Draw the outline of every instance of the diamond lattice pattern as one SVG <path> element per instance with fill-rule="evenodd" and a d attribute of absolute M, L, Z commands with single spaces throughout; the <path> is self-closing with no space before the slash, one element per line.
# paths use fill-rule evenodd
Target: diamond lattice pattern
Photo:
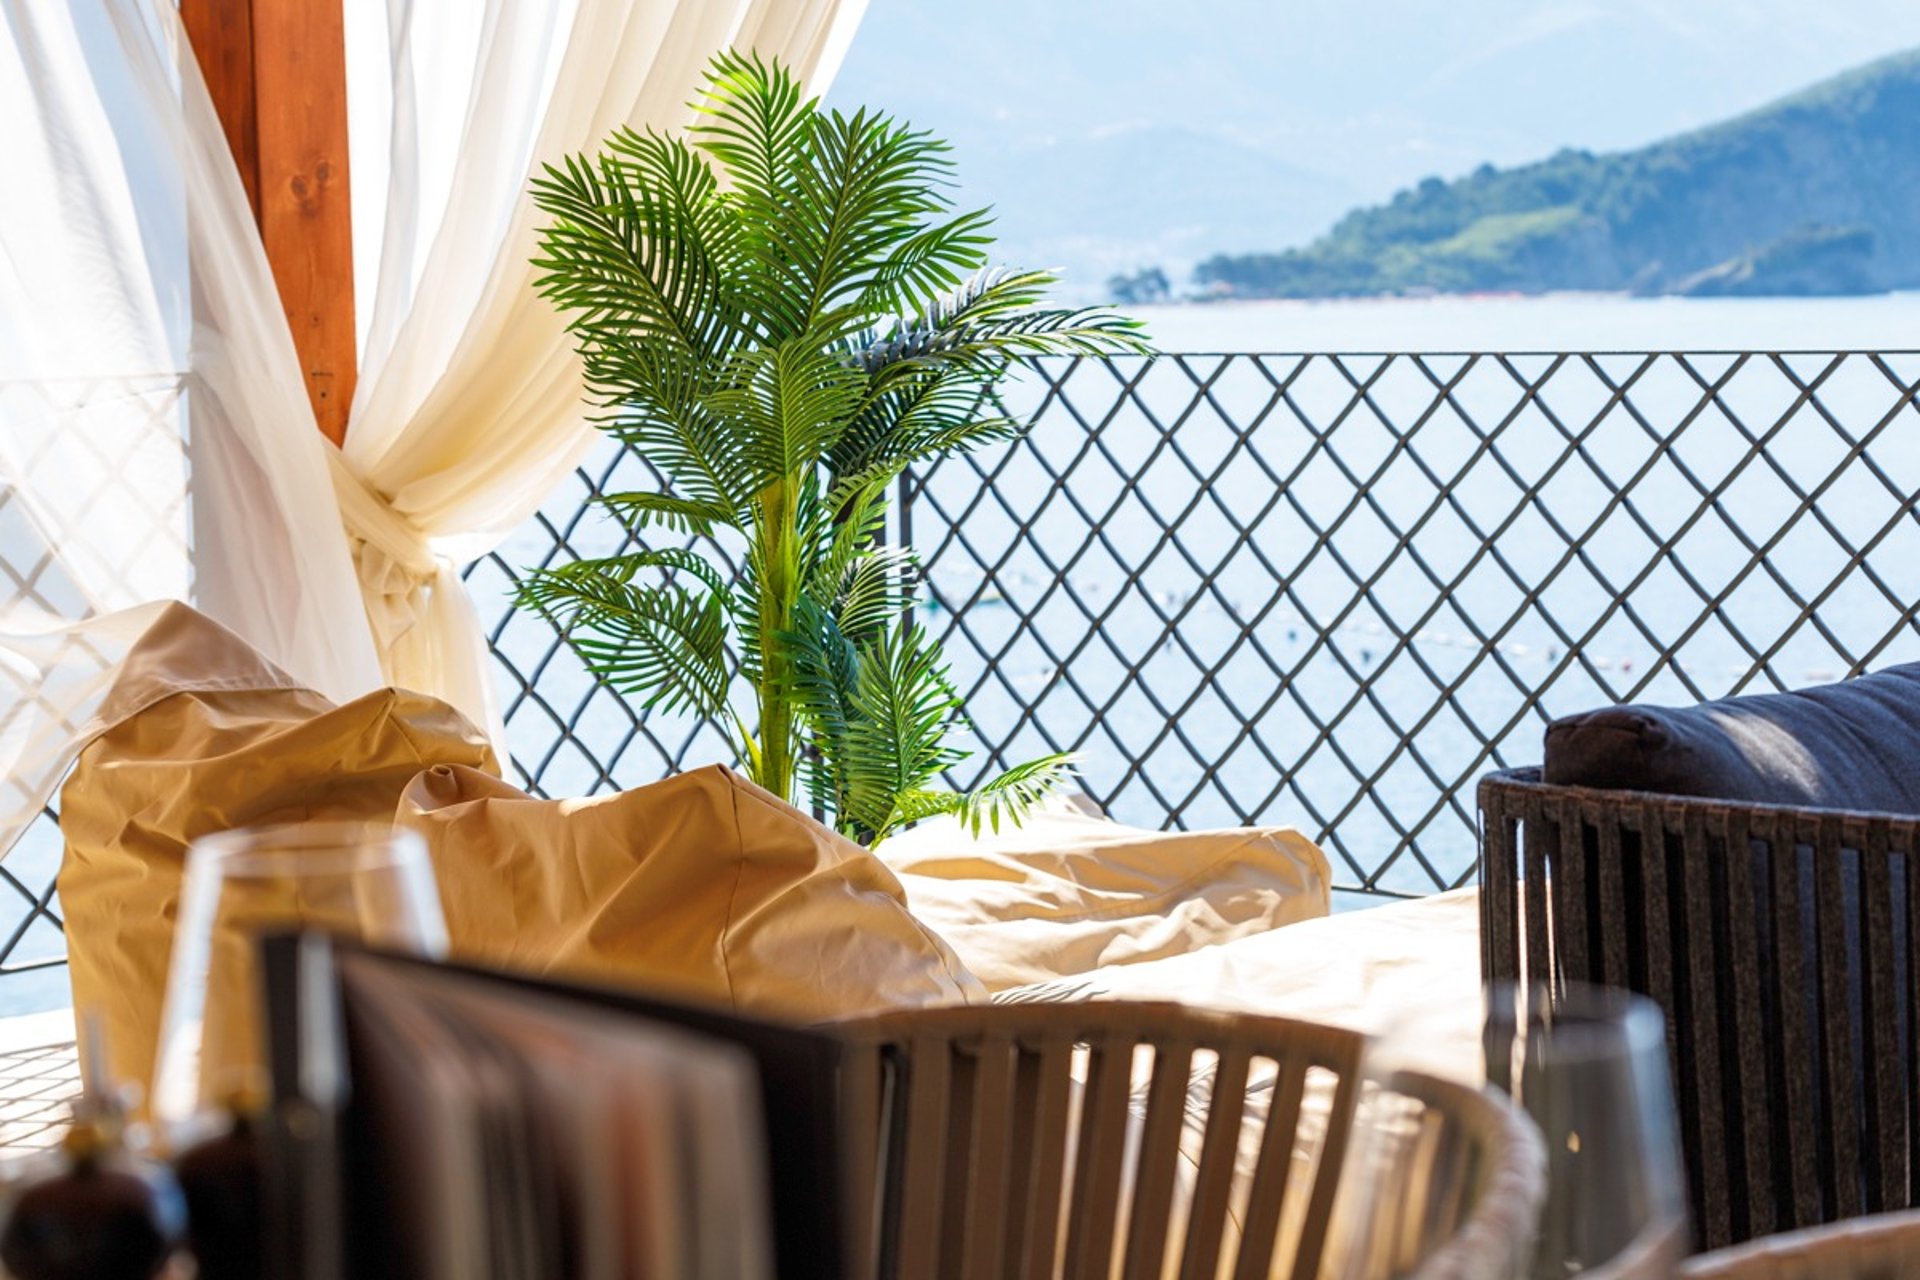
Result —
<path fill-rule="evenodd" d="M 1914 448 L 1920 355 L 1749 355 L 1181 356 L 1148 361 L 1041 361 L 1008 388 L 1009 407 L 1034 425 L 1018 444 L 944 464 L 902 484 L 903 530 L 924 553 L 931 608 L 967 700 L 978 752 L 956 782 L 1050 748 L 1081 752 L 1084 786 L 1118 818 L 1146 826 L 1295 823 L 1327 845 L 1343 888 L 1419 894 L 1469 881 L 1475 864 L 1471 783 L 1487 769 L 1536 761 L 1546 719 L 1612 701 L 1688 701 L 1825 680 L 1920 655 L 1920 449 Z M 722 739 L 702 725 L 641 715 L 592 681 L 546 623 L 507 611 L 494 631 L 522 779 L 555 795 L 634 783 L 725 754 Z M 521 567 L 619 547 L 619 529 L 582 505 L 594 492 L 650 480 L 642 460 L 608 448 L 515 540 L 472 572 L 481 601 L 502 599 Z"/>
<path fill-rule="evenodd" d="M 1081 752 L 1084 787 L 1118 819 L 1150 827 L 1293 823 L 1326 845 L 1343 889 L 1409 896 L 1464 883 L 1474 876 L 1473 781 L 1488 769 L 1537 762 L 1546 719 L 1614 701 L 1684 702 L 1823 681 L 1920 656 L 1920 353 L 1435 355 L 1186 355 L 1147 361 L 1043 360 L 1007 388 L 1008 407 L 1033 423 L 1024 440 L 913 476 L 902 484 L 903 529 L 925 556 L 930 622 L 942 635 L 968 705 L 976 754 L 955 782 L 1051 748 Z M 706 725 L 645 714 L 594 682 L 551 626 L 507 603 L 524 568 L 619 549 L 622 531 L 588 502 L 595 493 L 653 483 L 644 460 L 608 445 L 521 531 L 467 574 L 491 632 L 518 780 L 543 794 L 588 794 L 726 757 L 724 740 Z M 57 932 L 46 893 L 58 840 L 45 828 L 0 872 L 22 941 Z"/>

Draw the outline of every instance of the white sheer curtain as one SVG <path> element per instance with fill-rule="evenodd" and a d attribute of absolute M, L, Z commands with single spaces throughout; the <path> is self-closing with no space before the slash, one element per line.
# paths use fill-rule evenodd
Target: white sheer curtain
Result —
<path fill-rule="evenodd" d="M 530 290 L 534 220 L 525 185 L 540 164 L 624 124 L 679 127 L 708 56 L 728 43 L 785 60 L 820 88 L 836 68 L 865 0 L 347 0 L 351 56 L 376 49 L 350 70 L 364 358 L 344 453 L 319 437 L 274 285 L 218 122 L 169 0 L 0 0 L 0 542 L 0 851 L 8 849 L 60 780 L 121 657 L 163 601 L 184 598 L 236 631 L 297 678 L 341 699 L 393 682 L 441 695 L 496 732 L 483 634 L 456 572 L 525 518 L 589 444 L 578 375 L 559 320 Z"/>
<path fill-rule="evenodd" d="M 390 681 L 444 697 L 500 737 L 483 634 L 457 570 L 526 520 L 592 441 L 582 415 L 580 373 L 560 319 L 532 289 L 536 212 L 527 196 L 528 180 L 545 163 L 592 145 L 619 125 L 680 127 L 707 59 L 729 44 L 780 59 L 817 88 L 836 70 L 866 0 L 498 0 L 467 6 L 392 0 L 386 7 L 390 77 L 361 91 L 352 140 L 355 180 L 385 185 L 384 200 L 357 199 L 356 254 L 361 259 L 366 337 L 360 377 L 343 452 L 342 501 L 377 640 Z"/>
<path fill-rule="evenodd" d="M 329 466 L 301 385 L 297 358 L 225 140 L 179 35 L 171 9 L 134 4 L 0 0 L 0 311 L 0 779 L 0 851 L 9 848 L 58 783 L 121 656 L 165 599 L 187 599 L 225 623 L 301 679 L 336 697 L 353 696 L 381 679 L 376 651 L 359 619 L 358 590 L 332 494 L 313 481 Z"/>

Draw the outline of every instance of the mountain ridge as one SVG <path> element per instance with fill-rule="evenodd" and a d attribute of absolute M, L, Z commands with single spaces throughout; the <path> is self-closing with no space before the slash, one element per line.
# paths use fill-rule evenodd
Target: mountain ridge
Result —
<path fill-rule="evenodd" d="M 1894 49 L 1920 45 L 1920 7 L 1906 0 L 1700 0 L 1526 0 L 1386 0 L 1360 7 L 1334 0 L 1216 0 L 1196 8 L 1149 0 L 981 0 L 872 0 L 828 101 L 841 107 L 875 106 L 955 143 L 962 206 L 994 206 L 999 254 L 1009 262 L 1065 268 L 1062 300 L 1100 301 L 1109 274 L 1156 264 L 1181 281 L 1208 255 L 1303 246 L 1349 208 L 1384 200 L 1428 174 L 1463 175 L 1483 160 L 1515 166 L 1571 144 L 1605 152 L 1640 146 L 1737 113 Z M 1094 136 L 1120 123 L 1175 126 L 1211 137 L 1203 155 L 1166 147 L 1140 172 L 1122 172 Z"/>
<path fill-rule="evenodd" d="M 1218 254 L 1198 264 L 1194 281 L 1217 295 L 1244 297 L 1320 297 L 1432 292 L 1587 290 L 1764 295 L 1850 294 L 1920 286 L 1920 134 L 1920 48 L 1882 57 L 1730 118 L 1638 148 L 1602 154 L 1568 148 L 1529 164 L 1503 168 L 1485 165 L 1453 181 L 1430 177 L 1381 204 L 1352 210 L 1306 247 L 1274 253 Z"/>

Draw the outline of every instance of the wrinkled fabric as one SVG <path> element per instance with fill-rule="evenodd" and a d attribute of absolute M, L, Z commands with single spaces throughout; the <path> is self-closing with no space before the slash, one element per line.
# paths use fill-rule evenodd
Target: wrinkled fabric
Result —
<path fill-rule="evenodd" d="M 928 822 L 882 843 L 878 855 L 899 875 L 912 909 L 951 943 L 969 969 L 993 991 L 1177 955 L 1328 914 L 1331 876 L 1323 851 L 1291 827 L 1272 827 L 1194 832 L 1157 832 L 1123 826 L 1058 801 L 1013 827 L 972 837 L 952 818 Z"/>
<path fill-rule="evenodd" d="M 169 605 L 129 655 L 97 718 L 97 728 L 61 792 L 61 824 L 67 847 L 58 882 L 67 935 L 75 1011 L 99 1013 L 115 1078 L 145 1083 L 151 1074 L 188 844 L 199 836 L 238 827 L 321 820 L 390 821 L 403 791 L 421 769 L 442 763 L 490 769 L 495 764 L 486 738 L 449 706 L 433 699 L 388 688 L 339 706 L 295 681 L 230 632 L 183 605 Z"/>
<path fill-rule="evenodd" d="M 899 882 L 867 851 L 720 766 L 621 793 L 582 800 L 537 800 L 499 780 L 486 736 L 445 702 L 389 688 L 339 706 L 300 684 L 220 625 L 177 603 L 132 648 L 61 797 L 66 854 L 60 875 L 76 1011 L 99 1011 L 117 1079 L 150 1080 L 188 844 L 201 835 L 241 827 L 308 821 L 403 822 L 421 832 L 431 849 L 454 957 L 534 973 L 637 986 L 672 996 L 803 1021 L 920 1003 L 983 1000 L 987 994 L 939 937 L 909 914 Z M 237 954 L 238 939 L 215 939 L 216 951 Z"/>
<path fill-rule="evenodd" d="M 1288 1017 L 1350 1028 L 1372 1035 L 1393 1036 L 1407 1067 L 1474 1086 L 1484 1083 L 1478 889 L 1470 887 L 1405 902 L 1347 912 L 1149 963 L 1110 967 L 1088 975 L 1035 984 L 995 995 L 1001 1001 L 1106 999 L 1178 1001 L 1197 1006 Z"/>
<path fill-rule="evenodd" d="M 540 800 L 472 768 L 439 767 L 420 774 L 403 796 L 399 821 L 423 835 L 434 856 L 455 953 L 480 963 L 579 980 L 636 983 L 670 997 L 721 1004 L 740 1011 L 807 1021 L 922 1004 L 983 1000 L 986 993 L 937 934 L 910 915 L 899 883 L 875 856 L 723 766 L 710 766 L 620 793 L 575 800 Z"/>

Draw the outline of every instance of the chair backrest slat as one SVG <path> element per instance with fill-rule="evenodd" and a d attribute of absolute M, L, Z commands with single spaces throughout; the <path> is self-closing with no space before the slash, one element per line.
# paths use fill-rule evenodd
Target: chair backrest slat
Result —
<path fill-rule="evenodd" d="M 1290 1056 L 1278 1059 L 1267 1121 L 1262 1132 L 1247 1203 L 1239 1253 L 1233 1275 L 1236 1280 L 1255 1280 L 1268 1274 L 1287 1191 L 1292 1183 L 1295 1141 L 1309 1066 L 1304 1058 Z"/>
<path fill-rule="evenodd" d="M 1130 1208 L 1123 1277 L 1127 1280 L 1157 1280 L 1161 1276 L 1171 1222 L 1172 1207 L 1196 1046 L 1183 1040 L 1171 1039 L 1154 1044 L 1152 1075 L 1147 1094 L 1138 1161 L 1138 1174 Z"/>
<path fill-rule="evenodd" d="M 1853 1010 L 1849 987 L 1847 896 L 1840 831 L 1837 825 L 1821 830 L 1816 843 L 1815 910 L 1820 937 L 1817 954 L 1818 980 L 1823 1004 L 1829 1015 L 1821 1023 L 1823 1077 L 1819 1089 L 1828 1117 L 1850 1112 L 1858 1089 L 1853 1067 Z M 1829 1177 L 1826 1188 L 1835 1218 L 1855 1218 L 1866 1211 L 1859 1184 L 1861 1165 L 1857 1124 L 1850 1123 L 1822 1125 Z"/>
<path fill-rule="evenodd" d="M 1234 1182 L 1252 1053 L 1243 1044 L 1215 1048 L 1217 1056 L 1185 1238 L 1180 1280 L 1215 1280 Z"/>
<path fill-rule="evenodd" d="M 870 1216 L 856 1238 L 859 1280 L 899 1277 L 1041 1280 L 1158 1280 L 1162 1275 L 1214 1280 L 1236 1225 L 1235 1275 L 1251 1280 L 1282 1274 L 1309 1280 L 1319 1273 L 1360 1091 L 1363 1038 L 1354 1032 L 1282 1019 L 1208 1013 L 1164 1005 L 1098 1003 L 917 1010 L 847 1023 L 849 1133 L 875 1153 L 854 1152 L 849 1166 L 883 1219 L 875 1231 Z M 1426 1116 L 1446 1143 L 1446 1167 L 1430 1170 L 1431 1212 L 1422 1240 L 1439 1241 L 1485 1209 L 1483 1167 L 1507 1158 L 1524 1118 L 1478 1090 L 1456 1089 Z M 1232 1208 L 1248 1150 L 1257 1151 L 1237 1223 Z M 1274 1076 L 1265 1112 L 1247 1105 L 1248 1087 L 1262 1088 L 1270 1063 Z M 1462 1120 L 1446 1108 L 1464 1106 L 1482 1113 Z M 1181 1161 L 1196 1161 L 1183 1180 Z"/>
<path fill-rule="evenodd" d="M 1069 1217 L 1065 1274 L 1071 1280 L 1107 1280 L 1112 1260 L 1124 1157 L 1128 1140 L 1129 1110 L 1136 1039 L 1123 1027 L 1089 1033 L 1087 1079 L 1078 1131 L 1072 1207 Z"/>
<path fill-rule="evenodd" d="M 1007 1274 L 1023 1280 L 1051 1280 L 1058 1243 L 1058 1221 L 1068 1163 L 1066 1153 L 1073 1085 L 1071 1066 L 1075 1051 L 1070 1035 L 1057 1031 L 1039 1037 L 1038 1052 L 1028 1055 L 1033 1075 L 1034 1107 L 1030 1124 L 1025 1127 L 1032 1141 L 1018 1207 L 1020 1230 L 1007 1241 L 1017 1252 Z"/>
<path fill-rule="evenodd" d="M 1867 1212 L 1876 1213 L 1906 1203 L 1910 1172 L 1907 1158 L 1909 1120 L 1902 1081 L 1904 1063 L 1899 1026 L 1899 967 L 1875 965 L 1872 958 L 1895 955 L 1892 900 L 1893 858 L 1867 858 L 1861 860 L 1863 933 L 1860 979 L 1864 988 L 1861 1052 L 1867 1074 L 1865 1129 L 1869 1136 Z M 1857 834 L 1851 842 L 1856 846 L 1866 841 Z"/>
<path fill-rule="evenodd" d="M 902 1275 L 934 1276 L 946 1186 L 951 1061 L 941 1037 L 926 1034 L 911 1041 L 911 1059 L 905 1074 L 907 1097 L 904 1149 L 913 1155 L 899 1164 L 902 1190 L 899 1202 L 900 1271 Z"/>
<path fill-rule="evenodd" d="M 1024 1146 L 1025 1134 L 1016 1135 L 1015 1080 L 1019 1052 L 1010 1033 L 988 1030 L 980 1039 L 975 1083 L 977 1092 L 973 1113 L 972 1164 L 967 1202 L 970 1229 L 962 1236 L 961 1255 L 963 1280 L 1003 1280 L 1005 1260 L 1000 1244 L 1009 1212 L 1008 1195 L 1017 1142 Z"/>
<path fill-rule="evenodd" d="M 1482 954 L 1487 979 L 1543 983 L 1558 991 L 1573 982 L 1622 986 L 1652 997 L 1664 1008 L 1696 1244 L 1710 1248 L 1859 1215 L 1920 1205 L 1920 874 L 1920 817 L 1548 785 L 1534 769 L 1488 775 L 1480 783 Z"/>

